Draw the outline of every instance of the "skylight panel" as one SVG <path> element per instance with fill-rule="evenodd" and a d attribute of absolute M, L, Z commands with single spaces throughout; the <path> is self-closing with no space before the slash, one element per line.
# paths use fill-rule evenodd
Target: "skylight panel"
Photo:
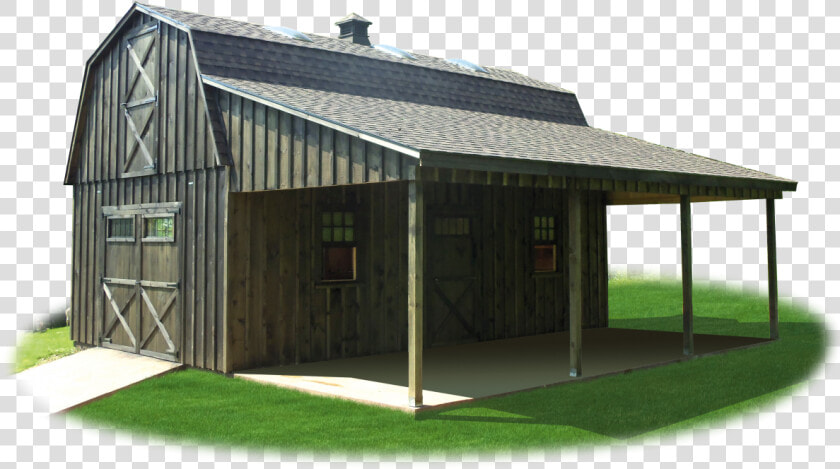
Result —
<path fill-rule="evenodd" d="M 378 44 L 373 46 L 374 48 L 389 54 L 397 57 L 411 60 L 415 59 L 413 55 L 408 52 L 398 48 L 391 46 L 382 44 Z"/>
<path fill-rule="evenodd" d="M 447 61 L 456 65 L 463 68 L 474 71 L 478 72 L 489 73 L 486 69 L 478 65 L 463 59 L 447 59 Z"/>
<path fill-rule="evenodd" d="M 266 29 L 270 31 L 284 36 L 289 38 L 303 41 L 308 42 L 313 42 L 309 37 L 302 33 L 294 29 L 280 26 L 265 26 L 265 30 Z"/>

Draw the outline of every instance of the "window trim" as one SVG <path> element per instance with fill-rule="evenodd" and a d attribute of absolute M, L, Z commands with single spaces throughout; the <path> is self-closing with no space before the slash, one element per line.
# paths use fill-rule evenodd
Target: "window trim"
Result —
<path fill-rule="evenodd" d="M 118 243 L 121 242 L 135 242 L 136 230 L 135 221 L 133 215 L 110 215 L 106 217 L 106 229 L 107 233 L 106 238 L 106 242 Z M 132 232 L 134 232 L 135 236 L 127 237 L 111 236 L 111 225 L 110 221 L 119 219 L 128 219 L 132 220 Z"/>
<path fill-rule="evenodd" d="M 175 242 L 175 235 L 177 227 L 174 213 L 153 213 L 149 214 L 142 214 L 142 221 L 141 225 L 142 233 L 141 242 L 148 243 L 168 243 Z M 173 235 L 169 237 L 146 236 L 146 224 L 145 220 L 150 219 L 156 219 L 159 218 L 171 218 L 173 229 L 172 228 Z"/>
<path fill-rule="evenodd" d="M 470 214 L 452 213 L 436 213 L 431 221 L 431 234 L 437 237 L 473 237 L 473 218 Z M 460 233 L 454 233 L 450 231 L 459 231 L 446 228 L 452 228 L 452 225 L 446 226 L 445 220 L 457 221 L 455 223 L 462 223 Z"/>

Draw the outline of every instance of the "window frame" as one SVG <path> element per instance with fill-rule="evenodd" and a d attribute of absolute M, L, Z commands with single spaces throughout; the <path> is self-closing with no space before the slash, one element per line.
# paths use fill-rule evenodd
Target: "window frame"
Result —
<path fill-rule="evenodd" d="M 142 233 L 141 242 L 148 243 L 168 243 L 175 242 L 177 227 L 174 213 L 151 213 L 149 214 L 142 214 Z M 151 219 L 159 219 L 162 218 L 172 218 L 172 236 L 158 237 L 160 236 L 146 236 L 146 220 Z"/>
<path fill-rule="evenodd" d="M 443 237 L 473 237 L 472 216 L 467 214 L 453 213 L 439 213 L 434 215 L 431 225 L 431 231 L 434 236 Z M 443 220 L 455 221 L 455 227 Z"/>
<path fill-rule="evenodd" d="M 559 271 L 558 260 L 558 241 L 561 237 L 559 235 L 558 218 L 555 214 L 541 213 L 535 213 L 532 218 L 531 238 L 532 244 L 532 273 L 539 275 L 548 275 L 555 274 Z M 553 259 L 551 270 L 537 269 L 536 260 L 536 251 L 541 248 L 551 248 Z M 553 240 L 550 235 L 548 239 L 537 239 L 537 231 L 543 228 L 537 226 L 537 219 L 544 218 L 552 220 L 545 229 L 552 230 Z"/>
<path fill-rule="evenodd" d="M 354 282 L 358 280 L 358 215 L 354 208 L 344 207 L 327 207 L 319 210 L 319 216 L 317 220 L 321 255 L 319 260 L 320 264 L 319 269 L 320 281 L 324 283 L 343 283 Z M 352 262 L 352 273 L 351 277 L 343 278 L 328 278 L 326 270 L 327 264 L 327 251 L 331 248 L 347 248 L 351 249 Z M 325 228 L 331 229 L 340 228 L 344 230 L 352 227 L 353 241 L 347 241 L 344 232 L 342 241 L 324 241 L 324 232 Z M 337 225 L 333 224 L 336 213 L 342 213 L 342 225 Z M 349 213 L 353 218 L 352 225 L 347 225 L 344 217 Z M 330 222 L 328 225 L 324 223 L 325 214 L 329 214 Z"/>
<path fill-rule="evenodd" d="M 116 243 L 121 242 L 135 242 L 136 238 L 136 221 L 134 215 L 110 215 L 106 217 L 106 229 L 107 233 L 106 238 L 106 242 Z M 131 220 L 131 231 L 133 235 L 129 237 L 121 236 L 111 236 L 111 220 Z"/>

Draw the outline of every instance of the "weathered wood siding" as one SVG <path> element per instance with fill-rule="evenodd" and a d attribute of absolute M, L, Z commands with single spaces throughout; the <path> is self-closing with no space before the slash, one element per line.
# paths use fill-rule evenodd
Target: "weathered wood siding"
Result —
<path fill-rule="evenodd" d="M 306 362 L 402 350 L 406 347 L 406 286 L 405 256 L 407 241 L 406 193 L 404 182 L 345 187 L 238 194 L 231 194 L 230 207 L 228 310 L 228 371 L 266 364 Z M 349 210 L 354 212 L 357 243 L 357 280 L 353 282 L 321 282 L 319 217 L 322 210 Z"/>
<path fill-rule="evenodd" d="M 92 92 L 79 107 L 87 115 L 80 133 L 80 157 L 70 179 L 74 184 L 72 275 L 72 339 L 79 344 L 98 345 L 103 323 L 104 296 L 101 281 L 104 271 L 106 222 L 101 207 L 135 204 L 179 201 L 183 204 L 176 221 L 175 234 L 180 253 L 177 269 L 180 273 L 179 294 L 181 321 L 181 361 L 187 365 L 219 370 L 222 361 L 224 294 L 224 263 L 226 200 L 228 192 L 228 169 L 216 166 L 213 136 L 207 120 L 200 87 L 186 33 L 161 23 L 157 41 L 158 99 L 155 114 L 158 138 L 154 153 L 157 173 L 140 177 L 122 177 L 127 137 L 126 120 L 119 107 L 127 88 L 127 57 L 124 41 L 120 39 L 93 64 L 88 76 Z M 127 31 L 152 19 L 139 13 L 129 20 Z"/>
<path fill-rule="evenodd" d="M 156 47 L 157 63 L 157 100 L 153 124 L 157 130 L 156 146 L 151 152 L 156 161 L 157 174 L 216 167 L 215 147 L 202 96 L 201 84 L 196 75 L 194 61 L 186 33 L 164 23 L 160 23 Z M 121 107 L 129 86 L 129 59 L 124 40 L 119 39 L 91 66 L 88 79 L 91 93 L 79 106 L 87 115 L 79 137 L 81 141 L 77 172 L 73 182 L 80 183 L 118 179 L 124 170 L 126 151 L 133 139 Z M 137 14 L 127 26 L 127 31 L 153 19 L 145 15 Z M 160 188 L 165 191 L 165 184 Z"/>
<path fill-rule="evenodd" d="M 76 343 L 97 346 L 103 325 L 103 310 L 106 306 L 101 283 L 104 272 L 106 220 L 102 215 L 102 206 L 111 206 L 178 201 L 184 203 L 176 219 L 175 236 L 181 255 L 178 268 L 180 272 L 179 299 L 182 305 L 181 338 L 181 359 L 183 363 L 203 368 L 219 369 L 222 360 L 224 288 L 224 225 L 227 190 L 226 168 L 219 168 L 74 185 L 74 215 L 71 337 Z"/>
<path fill-rule="evenodd" d="M 407 349 L 407 182 L 238 194 L 230 195 L 227 345 L 226 372 L 264 365 L 297 363 L 391 352 Z M 474 213 L 479 241 L 474 260 L 478 274 L 478 327 L 483 341 L 559 331 L 568 329 L 567 276 L 563 236 L 558 248 L 558 273 L 534 275 L 530 232 L 534 214 L 556 214 L 560 236 L 565 230 L 565 192 L 561 190 L 459 184 L 425 183 L 423 191 L 428 214 L 436 204 L 463 208 Z M 606 209 L 603 191 L 584 192 L 584 304 L 584 327 L 607 327 L 607 306 Z M 357 251 L 357 281 L 343 283 L 320 282 L 320 233 L 317 225 L 322 209 L 354 210 L 356 215 Z M 427 236 L 426 254 L 434 248 L 432 237 Z M 430 293 L 430 279 L 425 288 L 427 298 Z"/>
<path fill-rule="evenodd" d="M 231 181 L 231 190 L 240 192 L 382 182 L 404 179 L 409 166 L 417 164 L 416 158 L 400 154 L 395 151 L 267 106 L 225 91 L 208 88 L 208 99 L 218 103 L 221 119 L 227 131 L 229 146 L 234 168 Z"/>

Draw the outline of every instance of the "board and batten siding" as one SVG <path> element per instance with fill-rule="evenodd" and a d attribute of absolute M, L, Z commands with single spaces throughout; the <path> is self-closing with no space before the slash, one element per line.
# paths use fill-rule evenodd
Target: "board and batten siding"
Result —
<path fill-rule="evenodd" d="M 379 145 L 222 90 L 208 87 L 208 100 L 218 103 L 220 118 L 227 132 L 230 151 L 234 169 L 231 179 L 231 191 L 243 192 L 394 181 L 407 178 L 409 167 L 417 164 L 417 159 Z"/>
<path fill-rule="evenodd" d="M 227 344 L 226 372 L 267 365 L 290 364 L 393 352 L 407 350 L 407 182 L 402 181 L 381 184 L 230 194 Z M 474 260 L 478 274 L 477 326 L 483 341 L 568 330 L 568 282 L 564 202 L 566 195 L 564 190 L 440 183 L 424 183 L 424 195 L 427 209 L 436 205 L 464 208 L 474 213 L 480 239 Z M 584 274 L 583 281 L 584 327 L 607 327 L 606 205 L 603 191 L 584 192 Z M 357 280 L 352 282 L 321 282 L 320 277 L 320 231 L 317 224 L 322 210 L 348 210 L 355 211 L 357 240 Z M 533 274 L 532 267 L 531 223 L 535 214 L 554 214 L 559 225 L 558 272 L 551 274 Z M 427 235 L 427 258 L 433 243 Z M 430 295 L 430 284 L 424 295 Z"/>
<path fill-rule="evenodd" d="M 120 105 L 126 91 L 129 59 L 123 38 L 117 38 L 91 66 L 88 76 L 90 91 L 80 106 L 80 112 L 86 113 L 83 127 L 77 130 L 80 141 L 77 167 L 71 167 L 70 180 L 74 186 L 71 308 L 71 337 L 77 344 L 98 346 L 106 305 L 101 284 L 105 254 L 106 220 L 102 214 L 102 207 L 145 203 L 182 202 L 181 209 L 176 219 L 176 239 L 180 253 L 179 303 L 182 311 L 180 360 L 185 364 L 208 369 L 220 369 L 223 354 L 224 246 L 229 169 L 217 166 L 213 136 L 207 118 L 187 34 L 161 22 L 157 39 L 157 100 L 153 124 L 158 134 L 153 153 L 156 160 L 156 173 L 139 177 L 122 177 L 127 138 L 131 138 Z M 127 22 L 126 31 L 157 20 L 138 12 Z"/>

